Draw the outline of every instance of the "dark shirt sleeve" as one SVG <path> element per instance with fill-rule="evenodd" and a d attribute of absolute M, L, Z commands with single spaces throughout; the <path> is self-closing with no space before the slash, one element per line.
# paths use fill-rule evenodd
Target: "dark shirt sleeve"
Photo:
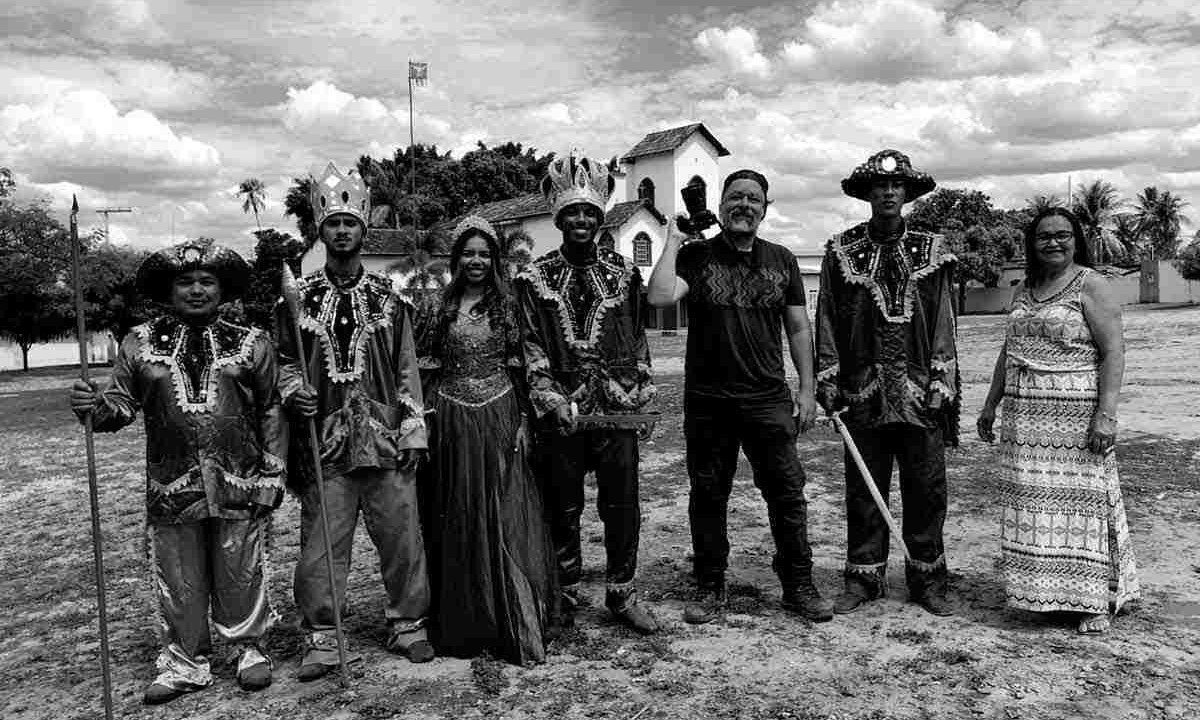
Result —
<path fill-rule="evenodd" d="M 676 260 L 676 275 L 687 283 L 689 287 L 693 286 L 700 270 L 706 248 L 704 242 L 695 242 L 681 247 Z"/>
<path fill-rule="evenodd" d="M 832 251 L 827 251 L 822 262 L 816 316 L 816 364 L 817 378 L 816 399 L 826 411 L 832 411 L 840 407 L 843 401 L 839 387 L 840 377 L 840 361 L 835 332 L 837 316 L 837 312 L 833 285 L 836 281 L 835 260 Z"/>
<path fill-rule="evenodd" d="M 134 360 L 139 354 L 139 340 L 136 332 L 130 331 L 126 335 L 119 349 L 109 385 L 99 396 L 93 414 L 93 429 L 98 432 L 112 432 L 120 429 L 133 422 L 140 407 Z"/>
<path fill-rule="evenodd" d="M 802 276 L 797 261 L 790 251 L 785 250 L 784 254 L 788 269 L 788 284 L 785 290 L 785 305 L 790 306 L 802 306 L 806 305 L 806 295 Z"/>
<path fill-rule="evenodd" d="M 542 335 L 537 306 L 530 283 L 518 278 L 517 290 L 522 338 L 522 348 L 530 400 L 536 418 L 540 418 L 569 402 L 566 392 L 555 378 L 547 351 L 546 339 Z"/>
<path fill-rule="evenodd" d="M 252 374 L 257 432 L 262 452 L 259 470 L 260 481 L 269 481 L 276 479 L 278 486 L 283 486 L 288 444 L 288 425 L 284 417 L 278 384 L 279 378 L 277 358 L 271 342 L 264 333 L 257 339 L 251 358 Z"/>

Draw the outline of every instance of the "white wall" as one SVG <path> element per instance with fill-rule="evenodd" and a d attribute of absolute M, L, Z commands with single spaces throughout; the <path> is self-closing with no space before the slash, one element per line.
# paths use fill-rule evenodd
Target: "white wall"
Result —
<path fill-rule="evenodd" d="M 672 216 L 673 204 L 673 195 L 678 195 L 678 188 L 674 186 L 674 174 L 673 157 L 669 152 L 656 155 L 640 157 L 628 167 L 625 194 L 628 200 L 638 199 L 637 189 L 643 179 L 649 177 L 655 185 L 655 206 L 663 215 Z"/>
<path fill-rule="evenodd" d="M 614 237 L 614 246 L 617 251 L 631 261 L 634 259 L 633 246 L 633 241 L 638 232 L 644 232 L 651 238 L 651 266 L 641 268 L 645 279 L 648 279 L 649 271 L 658 261 L 665 243 L 665 226 L 659 224 L 656 218 L 647 210 L 643 208 L 638 210 L 620 230 L 619 234 Z"/>
<path fill-rule="evenodd" d="M 707 207 L 716 214 L 720 202 L 721 180 L 716 150 L 699 132 L 695 132 L 688 139 L 675 153 L 673 186 L 671 190 L 670 207 L 664 203 L 659 205 L 660 210 L 669 218 L 685 212 L 680 191 L 694 175 L 699 175 L 707 183 Z"/>
<path fill-rule="evenodd" d="M 29 357 L 29 368 L 65 365 L 78 365 L 79 359 L 78 345 L 73 337 L 69 339 L 35 345 L 30 348 Z M 115 358 L 117 348 L 109 333 L 96 333 L 91 337 L 88 347 L 88 363 L 106 363 Z M 6 341 L 0 341 L 0 371 L 22 369 L 22 354 L 19 345 Z"/>

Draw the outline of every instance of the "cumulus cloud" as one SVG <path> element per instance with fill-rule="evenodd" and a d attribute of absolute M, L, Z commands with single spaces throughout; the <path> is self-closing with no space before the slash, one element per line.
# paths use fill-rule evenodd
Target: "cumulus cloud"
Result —
<path fill-rule="evenodd" d="M 697 35 L 693 42 L 694 46 L 701 55 L 715 62 L 724 69 L 735 74 L 759 78 L 766 78 L 771 73 L 771 62 L 759 51 L 757 34 L 752 30 L 736 26 L 728 30 L 717 28 L 708 28 Z"/>
<path fill-rule="evenodd" d="M 572 124 L 573 120 L 570 107 L 566 104 L 561 102 L 555 102 L 532 109 L 530 113 L 535 119 L 547 122 L 566 125 Z"/>
<path fill-rule="evenodd" d="M 368 147 L 382 149 L 389 155 L 396 147 L 409 145 L 409 119 L 407 106 L 392 108 L 377 98 L 352 95 L 325 81 L 316 81 L 306 88 L 289 87 L 282 113 L 283 124 L 289 131 L 313 140 L 352 146 L 360 149 Z M 457 142 L 451 123 L 430 113 L 417 113 L 416 118 L 416 140 L 425 144 L 443 144 Z"/>
<path fill-rule="evenodd" d="M 30 175 L 36 182 L 55 182 L 69 180 L 104 188 L 141 187 L 184 187 L 208 184 L 220 165 L 219 153 L 213 146 L 184 135 L 179 135 L 167 124 L 145 110 L 137 109 L 122 114 L 105 94 L 91 90 L 76 90 L 37 104 L 10 104 L 0 109 L 0 153 L 18 168 L 31 168 Z"/>
<path fill-rule="evenodd" d="M 1020 74 L 1045 67 L 1053 57 L 1041 33 L 1031 27 L 997 32 L 971 19 L 951 19 L 945 12 L 919 0 L 850 0 L 846 2 L 836 1 L 819 6 L 805 22 L 800 39 L 784 44 L 780 60 L 795 74 L 802 78 L 893 83 L 920 77 L 961 77 Z"/>

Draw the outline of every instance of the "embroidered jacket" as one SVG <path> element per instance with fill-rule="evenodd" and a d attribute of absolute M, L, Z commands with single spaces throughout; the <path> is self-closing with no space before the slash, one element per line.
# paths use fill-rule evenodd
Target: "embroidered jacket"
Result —
<path fill-rule="evenodd" d="M 945 426 L 947 443 L 957 443 L 957 407 L 959 399 L 955 317 L 952 302 L 953 272 L 956 262 L 940 235 L 907 230 L 897 238 L 882 242 L 871 240 L 866 222 L 829 240 L 822 265 L 817 314 L 817 400 L 827 409 L 844 404 L 849 405 L 847 420 L 867 427 L 899 422 L 926 427 Z M 932 390 L 943 397 L 943 414 L 930 413 L 926 397 Z"/>
<path fill-rule="evenodd" d="M 322 269 L 300 279 L 302 354 L 298 357 L 292 320 L 281 302 L 277 325 L 280 362 L 280 390 L 285 403 L 304 383 L 300 362 L 306 362 L 310 382 L 317 392 L 322 467 L 326 477 L 342 475 L 359 468 L 395 468 L 401 450 L 427 447 L 422 395 L 408 305 L 393 289 L 387 277 L 365 271 L 353 285 L 339 290 Z M 306 442 L 299 442 L 301 433 L 296 432 L 291 457 L 295 486 L 307 483 L 313 466 Z"/>
<path fill-rule="evenodd" d="M 284 462 L 287 434 L 278 394 L 275 352 L 269 338 L 260 330 L 236 325 L 219 319 L 206 326 L 191 326 L 168 314 L 132 329 L 121 344 L 109 386 L 101 395 L 92 419 L 96 431 L 113 432 L 133 422 L 139 409 L 143 414 L 146 434 L 147 482 L 147 511 L 151 524 L 192 522 L 208 518 L 247 519 L 269 512 L 280 504 L 284 485 Z"/>
<path fill-rule="evenodd" d="M 644 310 L 640 272 L 627 259 L 610 249 L 597 247 L 594 255 L 581 264 L 571 264 L 557 248 L 533 262 L 517 277 L 516 286 L 522 316 L 523 348 L 531 402 L 536 416 L 540 418 L 566 403 L 575 402 L 581 414 L 636 413 L 654 398 L 655 390 L 650 373 L 650 356 L 644 328 Z"/>

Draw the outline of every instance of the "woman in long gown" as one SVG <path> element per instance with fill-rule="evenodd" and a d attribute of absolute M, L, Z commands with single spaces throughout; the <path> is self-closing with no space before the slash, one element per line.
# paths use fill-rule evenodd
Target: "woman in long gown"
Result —
<path fill-rule="evenodd" d="M 1109 628 L 1109 615 L 1140 595 L 1121 491 L 1115 449 L 1118 398 L 1124 367 L 1121 310 L 1102 276 L 1092 269 L 1081 225 L 1071 212 L 1060 208 L 1040 212 L 1026 231 L 1027 278 L 1010 311 L 1005 342 L 995 366 L 991 387 L 977 424 L 981 440 L 995 441 L 994 425 L 997 407 L 1003 410 L 999 434 L 1004 480 L 1002 488 L 1001 571 L 1009 606 L 1032 611 L 1080 613 L 1079 633 L 1101 633 Z"/>
<path fill-rule="evenodd" d="M 472 216 L 458 226 L 450 256 L 451 281 L 446 289 L 420 312 L 418 351 L 430 420 L 430 465 L 423 481 L 427 551 L 433 590 L 436 644 L 445 653 L 467 658 L 485 651 L 516 664 L 544 661 L 546 634 L 556 594 L 551 547 L 536 484 L 529 468 L 528 399 L 524 387 L 520 336 L 495 232 L 486 221 Z"/>

